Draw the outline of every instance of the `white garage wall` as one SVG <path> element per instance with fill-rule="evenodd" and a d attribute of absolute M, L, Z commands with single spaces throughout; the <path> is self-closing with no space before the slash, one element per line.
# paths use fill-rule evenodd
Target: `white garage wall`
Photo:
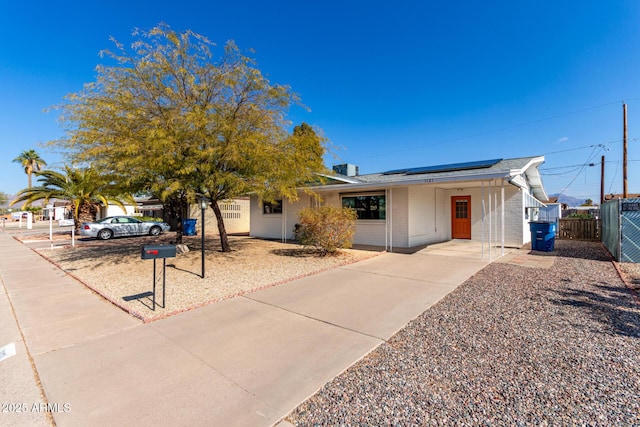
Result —
<path fill-rule="evenodd" d="M 413 186 L 408 188 L 408 245 L 409 247 L 444 241 L 448 239 L 450 235 L 450 220 L 448 204 L 449 200 L 449 191 L 430 186 Z"/>
<path fill-rule="evenodd" d="M 238 233 L 248 233 L 250 228 L 250 202 L 248 198 L 240 198 L 232 200 L 217 202 L 224 220 L 225 229 L 228 234 Z M 207 234 L 213 233 L 218 234 L 218 230 L 217 219 L 213 210 L 210 206 L 205 209 L 205 230 Z M 202 215 L 201 208 L 197 203 L 189 206 L 189 218 L 197 219 L 196 228 L 200 231 Z"/>
<path fill-rule="evenodd" d="M 252 196 L 250 200 L 250 236 L 271 239 L 282 239 L 282 226 L 282 215 L 264 215 L 263 212 L 262 205 L 257 197 Z"/>
<path fill-rule="evenodd" d="M 387 211 L 387 220 L 390 221 L 390 233 L 388 237 L 393 247 L 409 247 L 409 224 L 410 218 L 409 214 L 410 192 L 408 187 L 402 187 L 398 188 L 392 188 L 387 191 L 387 205 L 391 204 L 391 217 Z M 384 234 L 382 240 L 384 243 Z M 389 212 L 389 205 L 387 209 Z"/>
<path fill-rule="evenodd" d="M 392 243 L 393 247 L 404 248 L 445 241 L 451 238 L 451 196 L 471 196 L 472 240 L 489 242 L 489 213 L 491 213 L 491 241 L 495 244 L 501 244 L 502 236 L 501 185 L 490 186 L 486 184 L 483 191 L 480 187 L 468 188 L 444 189 L 431 185 L 418 185 L 407 187 L 398 187 L 387 191 L 387 221 L 369 220 L 357 220 L 354 244 L 383 246 L 387 243 Z M 315 205 L 312 197 L 301 192 L 299 200 L 293 203 L 284 203 L 284 214 L 265 215 L 257 198 L 252 198 L 250 217 L 251 221 L 250 234 L 255 237 L 293 240 L 293 230 L 298 218 L 299 209 Z M 520 247 L 530 240 L 529 226 L 524 217 L 524 202 L 523 191 L 512 185 L 505 184 L 504 215 L 505 231 L 504 242 L 506 246 Z M 339 193 L 322 193 L 322 204 L 341 206 L 341 199 Z M 483 195 L 486 214 L 483 229 Z M 491 204 L 489 207 L 489 195 L 491 195 Z"/>
<path fill-rule="evenodd" d="M 125 205 L 125 209 L 122 209 L 121 207 L 114 204 L 110 204 L 110 205 L 106 207 L 102 207 L 101 218 L 113 216 L 125 215 L 130 216 L 135 213 L 136 207 L 129 205 Z"/>
<path fill-rule="evenodd" d="M 385 246 L 386 221 L 382 220 L 357 220 L 354 238 L 354 244 L 381 246 Z M 337 193 L 323 194 L 323 203 L 334 206 L 342 207 L 341 195 Z M 406 243 L 406 227 L 403 231 L 402 226 L 394 227 L 394 232 L 398 233 L 392 237 L 399 247 L 401 243 Z M 397 194 L 399 204 L 406 206 L 406 191 L 397 191 L 403 189 L 395 189 L 393 195 L 395 198 Z M 402 217 L 407 215 L 401 213 L 401 208 L 395 207 L 392 214 Z M 377 190 L 369 190 L 365 192 L 385 192 L 384 188 Z M 387 200 L 386 214 L 388 219 L 389 213 L 389 201 Z M 358 192 L 358 194 L 363 194 L 363 192 Z"/>
<path fill-rule="evenodd" d="M 257 197 L 252 196 L 250 206 L 250 236 L 270 239 L 287 240 L 291 240 L 295 237 L 293 232 L 295 225 L 298 221 L 298 213 L 301 209 L 312 206 L 312 197 L 304 193 L 300 193 L 299 200 L 292 203 L 283 200 L 283 214 L 264 214 L 262 206 Z"/>
<path fill-rule="evenodd" d="M 482 217 L 483 207 L 482 188 L 468 192 L 472 195 L 472 239 L 482 241 L 483 237 L 486 242 L 490 240 L 495 243 L 501 244 L 502 234 L 501 186 L 488 186 L 484 187 L 484 204 L 485 210 L 484 229 L 484 237 L 483 230 Z M 504 189 L 505 193 L 504 208 L 504 243 L 507 246 L 520 247 L 529 240 L 523 240 L 524 236 L 522 233 L 524 220 L 524 213 L 522 192 L 515 186 L 505 184 Z"/>

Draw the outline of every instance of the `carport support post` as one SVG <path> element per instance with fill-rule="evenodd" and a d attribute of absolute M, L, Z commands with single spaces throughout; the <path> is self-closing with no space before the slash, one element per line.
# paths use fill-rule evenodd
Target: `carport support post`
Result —
<path fill-rule="evenodd" d="M 491 208 L 491 197 L 492 183 L 493 182 L 489 181 L 489 262 L 491 262 L 492 261 L 491 256 Z"/>
<path fill-rule="evenodd" d="M 505 209 L 504 205 L 505 201 L 505 195 L 504 180 L 502 180 L 501 187 L 501 256 L 504 256 L 505 232 Z"/>
<path fill-rule="evenodd" d="M 485 233 L 485 198 L 484 181 L 481 181 L 481 188 L 482 210 L 481 216 L 482 232 L 482 242 L 481 259 L 484 260 L 484 255 Z"/>

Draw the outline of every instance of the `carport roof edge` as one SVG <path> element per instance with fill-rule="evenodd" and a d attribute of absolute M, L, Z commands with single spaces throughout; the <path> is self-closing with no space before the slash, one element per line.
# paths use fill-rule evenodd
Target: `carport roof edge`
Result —
<path fill-rule="evenodd" d="M 484 181 L 496 179 L 503 179 L 519 187 L 530 186 L 532 192 L 537 199 L 548 200 L 547 196 L 544 190 L 538 168 L 545 160 L 543 156 L 507 159 L 499 159 L 475 162 L 460 163 L 461 166 L 468 165 L 468 167 L 461 167 L 457 168 L 455 164 L 418 168 L 399 169 L 389 172 L 349 176 L 337 174 L 323 176 L 333 182 L 329 184 L 308 186 L 307 188 L 317 192 L 333 191 L 337 189 L 350 190 L 384 188 L 409 185 L 463 182 L 474 181 Z M 416 173 L 420 168 L 427 172 Z M 473 164 L 479 165 L 473 168 Z"/>

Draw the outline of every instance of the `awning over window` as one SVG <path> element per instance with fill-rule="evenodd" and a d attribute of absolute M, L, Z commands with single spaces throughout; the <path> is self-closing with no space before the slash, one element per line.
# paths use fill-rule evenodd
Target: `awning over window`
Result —
<path fill-rule="evenodd" d="M 525 208 L 539 208 L 546 207 L 546 205 L 545 204 L 541 202 L 533 196 L 530 194 L 526 193 L 524 194 L 525 198 Z"/>

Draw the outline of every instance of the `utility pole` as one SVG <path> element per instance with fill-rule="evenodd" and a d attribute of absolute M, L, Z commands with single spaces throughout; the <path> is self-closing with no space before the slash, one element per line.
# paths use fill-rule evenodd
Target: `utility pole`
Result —
<path fill-rule="evenodd" d="M 600 195 L 600 203 L 601 207 L 603 205 L 605 201 L 604 188 L 605 166 L 605 157 L 603 154 L 601 157 L 601 174 Z"/>
<path fill-rule="evenodd" d="M 623 198 L 628 198 L 627 175 L 627 105 L 623 102 Z"/>

